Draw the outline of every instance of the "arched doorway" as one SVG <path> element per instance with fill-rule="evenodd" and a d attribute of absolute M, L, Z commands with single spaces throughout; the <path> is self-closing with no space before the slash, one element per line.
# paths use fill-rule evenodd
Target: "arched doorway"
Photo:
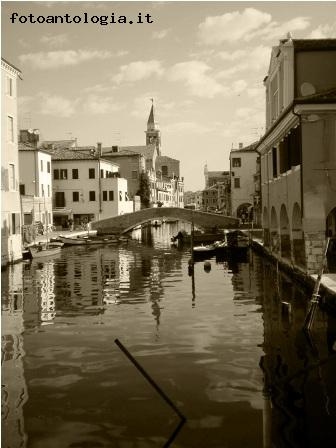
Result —
<path fill-rule="evenodd" d="M 272 253 L 273 252 L 279 253 L 279 241 L 278 222 L 277 215 L 274 207 L 272 207 L 271 212 L 271 216 L 270 237 L 270 241 Z"/>
<path fill-rule="evenodd" d="M 293 249 L 293 253 L 294 259 L 296 264 L 300 266 L 305 267 L 306 263 L 305 262 L 305 248 L 304 237 L 302 227 L 302 222 L 301 209 L 298 203 L 295 203 L 293 207 L 292 218 L 292 227 Z"/>
<path fill-rule="evenodd" d="M 287 212 L 286 207 L 283 203 L 280 210 L 280 241 L 281 255 L 282 257 L 290 260 L 291 258 L 291 249 L 290 234 L 289 221 Z"/>
<path fill-rule="evenodd" d="M 263 212 L 263 225 L 262 223 L 264 238 L 264 245 L 268 247 L 269 247 L 270 243 L 270 238 L 269 219 L 267 207 L 264 207 Z"/>
<path fill-rule="evenodd" d="M 331 238 L 327 255 L 328 268 L 328 272 L 336 273 L 336 206 L 330 212 L 327 217 L 326 222 L 326 235 Z"/>

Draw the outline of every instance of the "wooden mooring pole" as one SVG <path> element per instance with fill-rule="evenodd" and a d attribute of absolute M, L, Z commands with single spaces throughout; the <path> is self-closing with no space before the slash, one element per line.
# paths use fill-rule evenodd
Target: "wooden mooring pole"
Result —
<path fill-rule="evenodd" d="M 323 256 L 320 268 L 315 284 L 312 296 L 309 305 L 308 311 L 305 318 L 303 329 L 310 331 L 312 327 L 314 320 L 316 310 L 319 303 L 320 298 L 319 293 L 320 286 L 323 273 L 326 263 L 328 247 L 329 247 L 330 237 L 327 237 L 326 244 L 324 249 Z"/>

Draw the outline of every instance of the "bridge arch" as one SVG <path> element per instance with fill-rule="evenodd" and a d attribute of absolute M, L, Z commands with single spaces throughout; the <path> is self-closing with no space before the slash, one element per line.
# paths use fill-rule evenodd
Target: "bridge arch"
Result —
<path fill-rule="evenodd" d="M 239 225 L 239 219 L 230 216 L 226 216 L 219 214 L 198 211 L 181 208 L 166 207 L 161 207 L 157 208 L 150 208 L 105 219 L 98 221 L 91 222 L 91 228 L 97 231 L 98 234 L 108 234 L 114 233 L 119 234 L 127 232 L 137 226 L 156 219 L 169 218 L 186 221 L 191 223 L 192 222 L 197 226 L 206 229 L 217 227 L 218 228 L 237 228 Z"/>

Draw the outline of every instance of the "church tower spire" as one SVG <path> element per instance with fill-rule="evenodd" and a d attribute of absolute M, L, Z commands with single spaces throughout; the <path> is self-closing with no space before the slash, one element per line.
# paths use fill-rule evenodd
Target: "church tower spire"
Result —
<path fill-rule="evenodd" d="M 152 104 L 150 112 L 147 123 L 147 130 L 145 131 L 146 135 L 146 145 L 156 145 L 157 155 L 161 155 L 161 138 L 160 131 L 158 125 L 159 124 L 155 121 L 154 102 L 153 98 L 151 99 L 152 103 Z"/>

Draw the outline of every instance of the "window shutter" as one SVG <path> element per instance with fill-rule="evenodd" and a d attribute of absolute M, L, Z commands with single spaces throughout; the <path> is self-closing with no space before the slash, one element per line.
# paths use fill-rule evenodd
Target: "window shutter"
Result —
<path fill-rule="evenodd" d="M 20 213 L 15 213 L 15 231 L 14 233 L 16 234 L 20 234 Z"/>
<path fill-rule="evenodd" d="M 8 169 L 2 167 L 1 170 L 1 190 L 8 191 L 9 189 L 9 182 L 8 173 Z"/>

